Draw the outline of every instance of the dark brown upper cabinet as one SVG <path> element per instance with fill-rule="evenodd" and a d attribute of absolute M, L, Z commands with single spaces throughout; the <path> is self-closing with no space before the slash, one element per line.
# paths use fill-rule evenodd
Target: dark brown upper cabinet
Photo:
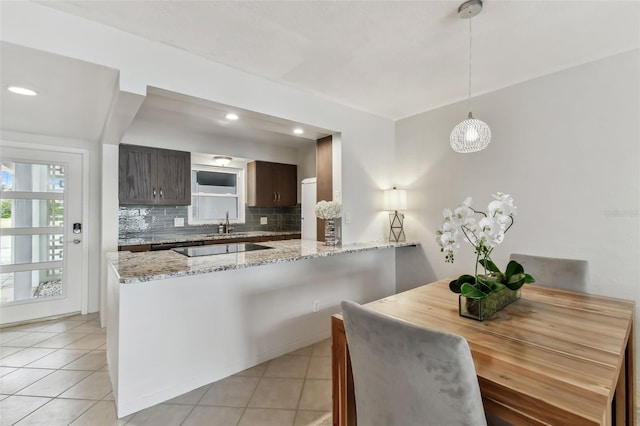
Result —
<path fill-rule="evenodd" d="M 191 161 L 189 152 L 169 150 L 122 144 L 119 149 L 119 204 L 124 205 L 191 205 Z"/>
<path fill-rule="evenodd" d="M 294 206 L 297 204 L 297 166 L 293 165 L 260 161 L 254 161 L 247 164 L 247 205 L 253 207 L 271 207 Z"/>

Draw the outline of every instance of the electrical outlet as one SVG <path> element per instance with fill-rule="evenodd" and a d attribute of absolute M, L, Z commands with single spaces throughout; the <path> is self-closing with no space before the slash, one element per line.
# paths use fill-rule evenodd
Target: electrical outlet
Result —
<path fill-rule="evenodd" d="M 260 225 L 267 225 L 268 223 L 268 218 L 266 217 L 261 217 L 260 220 Z"/>
<path fill-rule="evenodd" d="M 174 218 L 174 227 L 183 227 L 184 225 L 184 218 Z"/>
<path fill-rule="evenodd" d="M 319 310 L 319 300 L 314 300 L 313 303 L 313 312 L 318 312 Z"/>

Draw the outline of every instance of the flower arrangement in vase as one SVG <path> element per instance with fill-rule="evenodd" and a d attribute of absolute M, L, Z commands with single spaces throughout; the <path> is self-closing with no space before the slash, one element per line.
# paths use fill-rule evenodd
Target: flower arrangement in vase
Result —
<path fill-rule="evenodd" d="M 463 274 L 448 284 L 452 292 L 460 294 L 460 314 L 481 320 L 520 297 L 519 289 L 526 283 L 536 282 L 534 278 L 525 272 L 522 265 L 514 261 L 509 262 L 503 273 L 491 259 L 491 255 L 496 246 L 503 242 L 505 234 L 513 225 L 517 210 L 512 197 L 502 193 L 493 194 L 494 200 L 490 202 L 486 213 L 472 208 L 472 200 L 469 196 L 462 204 L 453 210 L 447 208 L 443 212 L 444 221 L 442 226 L 437 232 L 437 241 L 445 255 L 445 262 L 453 263 L 456 250 L 460 247 L 461 240 L 465 240 L 475 248 L 476 259 L 474 274 Z M 478 267 L 482 267 L 481 274 Z"/>
<path fill-rule="evenodd" d="M 325 220 L 325 245 L 334 246 L 338 243 L 338 239 L 336 233 L 335 219 L 342 217 L 342 204 L 338 201 L 324 201 L 324 200 L 317 203 L 315 207 L 315 213 L 318 218 Z"/>

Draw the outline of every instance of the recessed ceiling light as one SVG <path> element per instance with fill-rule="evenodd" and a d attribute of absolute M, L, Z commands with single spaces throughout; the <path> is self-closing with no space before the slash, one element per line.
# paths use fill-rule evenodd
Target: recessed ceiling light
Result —
<path fill-rule="evenodd" d="M 29 96 L 33 96 L 37 95 L 37 92 L 31 89 L 26 88 L 18 86 L 8 86 L 7 89 L 12 92 L 17 94 Z"/>
<path fill-rule="evenodd" d="M 295 128 L 293 131 L 294 134 L 300 135 L 304 133 L 304 130 L 300 128 Z"/>
<path fill-rule="evenodd" d="M 238 120 L 239 116 L 233 113 L 229 113 L 226 115 L 226 119 L 231 120 L 233 121 Z"/>

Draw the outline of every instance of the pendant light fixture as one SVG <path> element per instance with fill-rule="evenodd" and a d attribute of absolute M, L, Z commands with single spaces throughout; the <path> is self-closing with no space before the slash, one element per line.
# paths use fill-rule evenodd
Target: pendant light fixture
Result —
<path fill-rule="evenodd" d="M 471 76 L 472 42 L 472 34 L 471 19 L 481 12 L 483 4 L 481 0 L 469 0 L 462 4 L 457 11 L 460 18 L 469 20 L 469 75 L 468 98 L 468 118 L 455 126 L 450 135 L 450 143 L 453 150 L 459 153 L 468 153 L 480 151 L 487 147 L 491 139 L 491 131 L 488 125 L 482 121 L 474 118 L 471 111 Z"/>

